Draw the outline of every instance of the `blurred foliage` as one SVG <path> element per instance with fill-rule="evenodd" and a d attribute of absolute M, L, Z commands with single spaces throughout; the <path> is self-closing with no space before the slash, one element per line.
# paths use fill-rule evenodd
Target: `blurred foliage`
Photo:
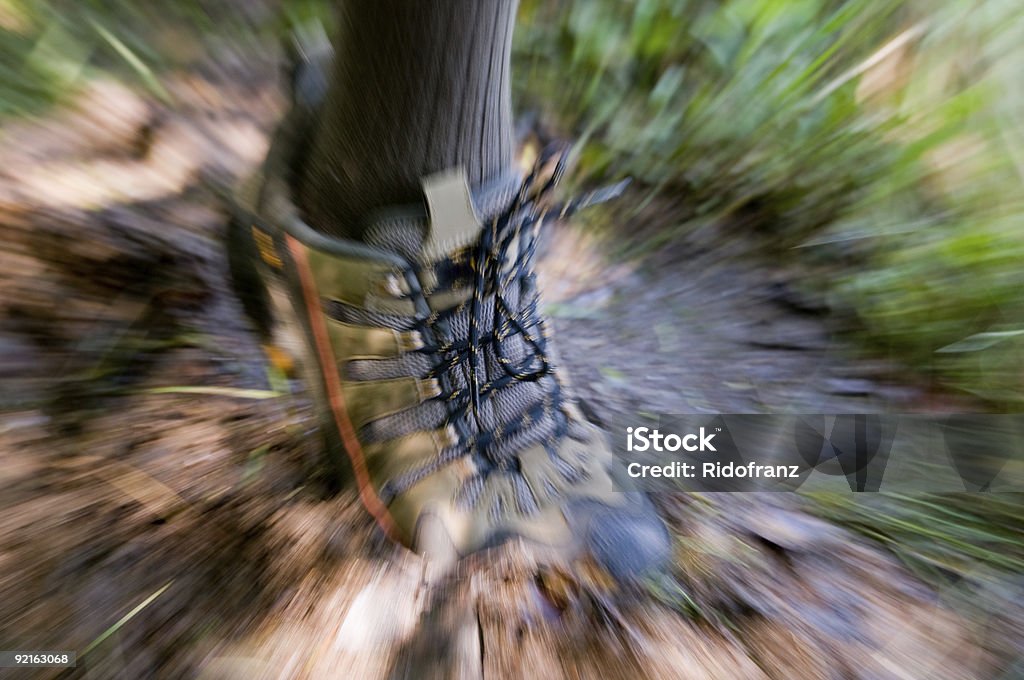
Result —
<path fill-rule="evenodd" d="M 73 3 L 56 0 L 0 0 L 0 53 L 3 65 L 0 81 L 0 115 L 5 117 L 33 115 L 72 96 L 87 79 L 100 76 L 116 76 L 142 86 L 161 99 L 166 99 L 166 93 L 154 74 L 155 68 L 182 54 L 195 40 L 165 41 L 161 39 L 164 30 L 176 24 L 210 27 L 210 20 L 202 21 L 203 13 L 198 6 L 187 3 L 154 3 L 163 7 L 149 8 L 143 5 L 88 0 Z M 174 48 L 161 50 L 172 43 Z"/>
<path fill-rule="evenodd" d="M 957 579 L 966 579 L 972 586 L 993 581 L 988 576 L 994 572 L 1019 575 L 1024 573 L 1024 508 L 1019 494 L 840 494 L 809 494 L 811 511 L 828 520 L 844 526 L 884 545 L 899 559 L 927 583 L 953 585 Z M 975 602 L 974 606 L 992 606 L 991 602 Z"/>
<path fill-rule="evenodd" d="M 846 0 L 522 0 L 515 50 L 516 100 L 526 110 L 540 113 L 545 124 L 582 140 L 581 179 L 595 181 L 629 174 L 637 179 L 648 197 L 671 196 L 682 211 L 657 233 L 645 232 L 652 249 L 700 226 L 731 225 L 763 236 L 770 255 L 814 264 L 815 278 L 804 284 L 829 293 L 838 308 L 855 312 L 860 346 L 911 366 L 942 387 L 968 391 L 1001 408 L 1019 409 L 1024 401 L 1024 269 L 1017 264 L 1024 259 L 1024 97 L 1015 84 L 1024 67 L 1024 10 L 1016 0 Z M 0 0 L 0 116 L 30 115 L 68 95 L 89 76 L 112 76 L 132 82 L 167 101 L 160 77 L 167 69 L 265 54 L 288 26 L 330 21 L 327 0 L 244 1 Z"/>
<path fill-rule="evenodd" d="M 173 105 L 159 78 L 173 69 L 203 69 L 213 63 L 229 65 L 273 58 L 288 28 L 315 23 L 330 27 L 331 17 L 327 0 L 288 0 L 282 4 L 266 0 L 156 0 L 139 4 L 123 0 L 0 0 L 0 117 L 33 115 L 72 96 L 89 78 L 113 77 L 144 89 L 167 104 Z"/>
<path fill-rule="evenodd" d="M 774 255 L 813 263 L 820 278 L 805 284 L 828 291 L 838 306 L 857 312 L 861 345 L 915 367 L 946 387 L 971 391 L 1001 408 L 1020 408 L 1024 378 L 1024 191 L 1024 96 L 1016 81 L 1024 70 L 1024 10 L 1018 0 L 632 0 L 523 0 L 514 54 L 516 101 L 559 132 L 581 138 L 581 179 L 593 182 L 632 174 L 652 198 L 671 196 L 683 214 L 647 237 L 651 249 L 705 225 L 734 225 L 766 236 Z M 70 96 L 89 77 L 114 77 L 144 89 L 173 106 L 160 80 L 169 70 L 258 57 L 272 60 L 285 27 L 330 24 L 327 0 L 155 0 L 141 4 L 115 0 L 0 0 L 0 117 L 35 115 Z M 982 567 L 1018 574 L 1024 566 L 1019 499 L 989 494 L 945 497 L 831 496 L 814 499 L 817 513 L 883 543 L 931 583 Z"/>
<path fill-rule="evenodd" d="M 822 279 L 804 283 L 830 292 L 838 306 L 856 311 L 861 344 L 914 367 L 945 387 L 971 391 L 1001 408 L 1019 408 L 1023 398 L 1024 325 L 1024 215 L 1021 186 L 1024 169 L 1024 99 L 1014 81 L 1024 68 L 1024 7 L 1014 0 L 926 2 L 899 0 L 564 0 L 524 0 L 517 44 L 517 97 L 557 129 L 584 139 L 580 168 L 588 180 L 630 174 L 656 192 L 682 198 L 687 210 L 671 229 L 680 232 L 708 224 L 736 224 L 768 236 L 774 250 L 816 265 Z"/>

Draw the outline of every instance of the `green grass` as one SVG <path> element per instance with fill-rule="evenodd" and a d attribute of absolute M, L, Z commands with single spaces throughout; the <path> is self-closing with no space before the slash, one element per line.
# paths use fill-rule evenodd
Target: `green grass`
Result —
<path fill-rule="evenodd" d="M 936 594 L 943 604 L 976 626 L 1012 611 L 1020 594 L 1020 576 L 1024 571 L 1024 504 L 1020 494 L 894 494 L 822 494 L 808 494 L 806 509 L 832 523 L 844 527 L 884 548 Z"/>
<path fill-rule="evenodd" d="M 114 78 L 143 90 L 159 102 L 171 106 L 175 104 L 162 82 L 162 76 L 177 69 L 188 68 L 210 58 L 212 53 L 233 53 L 241 59 L 265 58 L 268 45 L 276 50 L 287 27 L 316 21 L 330 26 L 329 3 L 324 0 L 288 0 L 279 9 L 193 0 L 178 2 L 133 3 L 122 0 L 82 0 L 74 3 L 61 0 L 0 0 L 0 119 L 37 115 L 71 98 L 79 87 L 92 78 Z"/>
<path fill-rule="evenodd" d="M 822 516 L 881 542 L 918 573 L 932 581 L 937 574 L 963 574 L 979 565 L 1009 573 L 1024 574 L 1024 505 L 1017 494 L 873 494 L 857 496 L 850 494 L 810 494 L 816 511 Z"/>

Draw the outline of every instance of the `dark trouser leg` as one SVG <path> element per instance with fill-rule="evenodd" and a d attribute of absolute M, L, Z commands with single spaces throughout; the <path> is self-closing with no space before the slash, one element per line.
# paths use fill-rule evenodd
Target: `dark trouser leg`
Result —
<path fill-rule="evenodd" d="M 306 165 L 299 175 L 298 201 L 311 225 L 328 233 L 359 238 L 360 219 L 371 209 L 390 204 L 419 200 L 421 177 L 456 165 L 464 167 L 471 182 L 479 182 L 505 169 L 512 160 L 513 142 L 510 97 L 510 48 L 518 0 L 351 0 L 339 2 L 339 30 L 334 41 L 335 60 L 325 104 L 313 132 Z"/>

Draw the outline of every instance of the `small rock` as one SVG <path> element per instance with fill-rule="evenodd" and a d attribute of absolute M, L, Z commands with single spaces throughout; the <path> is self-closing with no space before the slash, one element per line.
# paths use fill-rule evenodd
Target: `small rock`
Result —
<path fill-rule="evenodd" d="M 828 523 L 798 512 L 772 508 L 762 508 L 745 519 L 746 527 L 749 531 L 785 549 L 795 551 L 805 551 L 811 549 L 821 549 L 825 544 L 835 541 L 838 536 L 838 531 Z"/>

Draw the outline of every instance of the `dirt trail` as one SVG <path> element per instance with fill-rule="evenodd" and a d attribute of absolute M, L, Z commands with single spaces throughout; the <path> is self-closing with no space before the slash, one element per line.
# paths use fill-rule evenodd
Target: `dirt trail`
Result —
<path fill-rule="evenodd" d="M 185 104 L 169 113 L 113 85 L 82 105 L 137 112 L 116 131 L 85 114 L 5 130 L 0 199 L 0 368 L 4 414 L 0 430 L 0 648 L 75 649 L 84 660 L 68 677 L 123 678 L 396 677 L 983 678 L 994 665 L 972 628 L 882 551 L 803 513 L 789 496 L 662 496 L 656 501 L 679 537 L 676 590 L 622 599 L 594 582 L 550 579 L 542 585 L 563 609 L 559 617 L 539 601 L 530 554 L 515 543 L 440 580 L 419 559 L 379 538 L 350 491 L 326 498 L 316 471 L 309 409 L 301 392 L 269 399 L 263 359 L 227 286 L 220 242 L 225 220 L 205 180 L 240 174 L 258 162 L 280 103 L 267 84 L 209 85 L 193 78 L 175 94 Z M 766 271 L 694 246 L 630 268 L 604 266 L 600 244 L 565 229 L 554 238 L 545 271 L 565 362 L 595 416 L 609 420 L 647 412 L 883 409 L 887 401 L 914 396 L 855 374 L 830 340 L 824 322 Z M 221 394 L 153 393 L 154 387 L 224 388 Z M 574 252 L 572 273 L 562 270 L 563 252 Z M 59 142 L 60 129 L 86 130 Z M 243 111 L 224 102 L 249 101 Z"/>

